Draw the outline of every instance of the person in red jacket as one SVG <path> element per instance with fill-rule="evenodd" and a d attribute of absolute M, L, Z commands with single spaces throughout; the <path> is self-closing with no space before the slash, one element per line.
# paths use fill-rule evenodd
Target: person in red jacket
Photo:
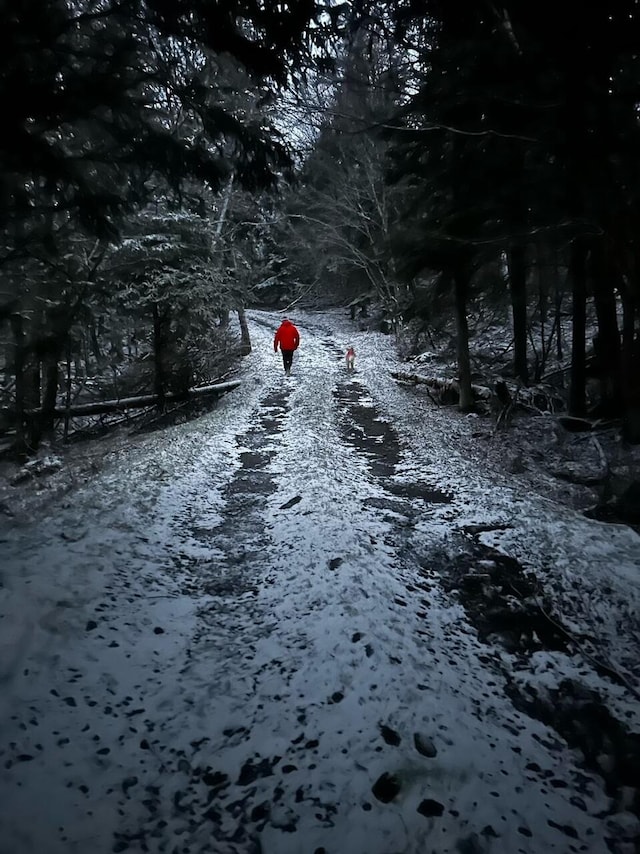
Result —
<path fill-rule="evenodd" d="M 290 374 L 294 351 L 298 348 L 300 339 L 298 330 L 295 326 L 289 319 L 285 318 L 275 333 L 274 342 L 274 352 L 277 352 L 279 344 L 282 355 L 285 373 L 288 377 Z"/>

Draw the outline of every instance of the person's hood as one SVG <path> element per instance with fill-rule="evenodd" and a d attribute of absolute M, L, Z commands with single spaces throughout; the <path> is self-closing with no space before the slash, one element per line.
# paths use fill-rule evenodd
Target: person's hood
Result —
<path fill-rule="evenodd" d="M 288 325 L 292 325 L 292 322 L 288 319 L 284 319 L 281 324 L 283 326 Z"/>

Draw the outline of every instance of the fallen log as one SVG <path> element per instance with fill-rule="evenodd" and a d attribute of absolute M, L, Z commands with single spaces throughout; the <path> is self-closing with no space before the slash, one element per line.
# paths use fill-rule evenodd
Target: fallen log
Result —
<path fill-rule="evenodd" d="M 158 394 L 150 394 L 141 396 L 116 400 L 110 400 L 87 404 L 81 404 L 68 408 L 55 408 L 55 417 L 74 417 L 103 414 L 133 408 L 143 408 L 157 404 L 159 400 Z M 163 399 L 168 402 L 186 400 L 195 396 L 211 394 L 220 395 L 237 387 L 242 383 L 239 381 L 227 381 L 227 382 L 191 388 L 183 392 L 167 393 Z"/>
<path fill-rule="evenodd" d="M 391 376 L 400 382 L 416 385 L 425 385 L 439 394 L 441 403 L 457 403 L 459 396 L 459 385 L 457 380 L 437 377 L 429 377 L 413 373 L 398 371 L 392 371 Z M 472 389 L 475 400 L 486 400 L 490 398 L 492 392 L 486 387 L 473 384 Z"/>
<path fill-rule="evenodd" d="M 159 397 L 156 393 L 134 397 L 101 401 L 67 407 L 56 407 L 53 413 L 55 418 L 91 416 L 123 411 L 129 409 L 150 407 L 158 403 Z M 187 400 L 192 397 L 211 394 L 220 395 L 239 386 L 242 382 L 238 380 L 191 388 L 183 392 L 168 392 L 163 399 L 168 402 Z M 27 415 L 38 415 L 41 410 L 28 410 Z M 3 414 L 11 414 L 11 409 L 3 410 Z"/>

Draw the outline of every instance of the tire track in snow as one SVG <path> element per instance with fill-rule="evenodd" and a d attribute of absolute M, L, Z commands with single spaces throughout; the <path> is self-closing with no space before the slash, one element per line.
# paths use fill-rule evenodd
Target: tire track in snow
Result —
<path fill-rule="evenodd" d="M 316 616 L 328 607 L 334 607 L 349 587 L 334 584 L 330 573 L 349 578 L 349 556 L 333 557 L 340 550 L 329 535 L 345 527 L 338 502 L 311 495 L 313 509 L 321 511 L 315 522 L 327 535 L 311 545 L 308 564 L 294 568 L 275 559 L 267 599 L 273 603 L 273 610 L 244 599 L 249 625 L 238 622 L 237 602 L 228 613 L 216 603 L 205 622 L 200 649 L 191 650 L 198 676 L 191 672 L 188 679 L 204 686 L 210 679 L 218 690 L 210 695 L 220 715 L 229 719 L 194 757 L 187 759 L 188 747 L 182 747 L 176 770 L 182 769 L 180 802 L 197 810 L 209 793 L 201 780 L 216 781 L 216 840 L 235 851 L 245 851 L 270 832 L 278 836 L 277 851 L 283 850 L 280 833 L 297 834 L 291 838 L 292 850 L 299 850 L 300 822 L 313 817 L 316 835 L 337 825 L 332 817 L 338 812 L 336 785 L 339 776 L 333 764 L 336 711 L 359 702 L 357 692 L 346 698 L 345 685 L 351 671 L 364 665 L 363 681 L 375 678 L 378 670 L 374 634 L 350 629 L 356 614 L 346 613 L 336 621 L 348 654 L 339 666 L 343 676 L 323 684 L 307 660 L 326 633 L 324 629 L 318 639 Z M 267 531 L 291 510 L 295 519 L 312 513 L 305 496 L 298 496 L 282 476 Z M 310 414 L 326 428 L 333 425 L 325 447 L 333 461 L 339 444 L 332 396 L 309 402 L 303 419 L 308 430 Z M 230 641 L 233 654 L 237 652 L 239 636 L 244 644 L 241 667 L 236 660 L 229 668 L 234 683 L 220 680 L 221 661 L 208 668 L 205 657 L 220 646 L 220 628 L 223 641 Z M 357 538 L 364 534 L 366 563 L 376 551 L 383 558 L 387 550 L 362 530 Z M 268 637 L 255 612 L 282 611 L 266 628 L 272 632 Z M 278 454 L 274 454 L 269 467 L 275 476 L 291 469 L 291 459 L 278 466 Z M 383 816 L 386 838 L 394 837 L 397 818 Z M 362 809 L 372 809 L 370 788 L 375 780 L 367 778 Z M 244 477 L 241 468 L 224 492 L 230 497 Z M 370 491 L 367 467 L 357 465 L 365 494 Z M 339 754 L 349 767 L 354 751 L 343 748 Z M 370 597 L 365 579 L 358 579 L 360 596 Z M 285 436 L 277 436 L 283 456 L 290 452 Z M 306 783 L 302 766 L 318 778 L 314 785 Z M 265 743 L 277 742 L 278 754 L 265 753 Z M 205 762 L 212 754 L 221 759 L 213 770 Z M 315 452 L 318 440 L 328 435 L 321 431 L 311 435 Z M 371 727 L 359 729 L 360 740 L 369 740 Z M 374 721 L 372 729 L 376 741 L 384 742 Z M 278 540 L 278 551 L 294 544 Z M 299 526 L 294 522 L 294 540 L 300 539 Z M 167 821 L 166 812 L 158 809 L 159 821 Z M 189 780 L 183 779 L 188 767 L 193 769 Z M 296 461 L 304 467 L 313 457 Z M 233 639 L 226 621 L 235 626 Z M 361 489 L 353 497 L 358 507 Z M 171 822 L 164 835 L 171 835 Z"/>
<path fill-rule="evenodd" d="M 399 563 L 413 567 L 405 573 L 407 598 L 397 597 L 396 603 L 409 607 L 418 599 L 421 609 L 417 615 L 427 620 L 434 596 L 445 580 L 445 589 L 461 599 L 473 624 L 482 629 L 480 636 L 484 643 L 491 633 L 512 652 L 529 653 L 543 649 L 566 649 L 567 641 L 537 609 L 531 614 L 526 605 L 510 603 L 522 575 L 522 567 L 511 561 L 511 578 L 506 580 L 510 590 L 500 595 L 495 585 L 485 592 L 483 587 L 502 564 L 509 564 L 509 559 L 475 543 L 475 555 L 465 540 L 461 538 L 462 559 L 452 559 L 449 554 L 425 551 L 418 541 L 413 544 L 411 530 L 420 514 L 409 502 L 396 499 L 378 499 L 375 505 L 405 517 L 407 524 L 399 527 L 394 536 Z M 513 714 L 504 723 L 516 733 L 527 729 L 517 722 L 519 710 L 544 722 L 572 745 L 581 746 L 589 771 L 605 775 L 607 790 L 620 802 L 618 808 L 625 811 L 625 799 L 630 804 L 635 785 L 628 773 L 630 764 L 637 764 L 638 740 L 614 720 L 605 725 L 610 737 L 600 732 L 598 723 L 609 719 L 598 695 L 567 682 L 554 701 L 532 696 L 511 675 L 499 656 L 489 652 L 485 660 L 492 663 L 503 678 L 487 681 L 490 687 L 500 686 L 501 697 L 507 696 L 513 704 Z M 360 384 L 353 381 L 336 389 L 338 400 L 346 407 L 344 438 L 368 458 L 373 474 L 385 480 L 385 488 L 394 495 L 434 503 L 449 503 L 453 496 L 423 484 L 393 482 L 399 461 L 399 439 L 392 426 L 381 418 Z M 569 770 L 569 776 L 559 778 L 533 761 L 528 766 L 532 779 L 539 774 L 542 792 L 548 786 L 580 793 L 571 797 L 572 806 L 588 811 L 581 793 L 590 789 L 591 783 L 580 766 Z M 634 844 L 623 824 L 612 823 L 608 843 L 612 851 L 625 851 Z M 395 798 L 401 789 L 401 781 L 387 772 L 378 782 L 382 797 Z M 572 825 L 550 818 L 546 822 L 562 836 L 579 837 Z M 564 744 L 550 737 L 547 741 L 550 750 L 564 753 Z M 454 643 L 455 658 L 449 663 L 455 667 L 461 646 Z M 391 729 L 393 738 L 389 743 L 400 743 L 400 735 Z M 609 764 L 599 765 L 603 753 L 609 754 Z M 429 639 L 430 632 L 417 629 L 418 633 Z M 428 649 L 437 660 L 437 653 L 432 644 Z M 431 565 L 436 571 L 425 569 Z"/>
<path fill-rule="evenodd" d="M 246 603 L 248 624 L 235 627 L 245 646 L 241 664 L 228 662 L 229 677 L 211 697 L 223 721 L 211 728 L 207 742 L 176 763 L 182 785 L 174 794 L 190 816 L 205 814 L 220 852 L 259 851 L 296 854 L 317 850 L 415 854 L 436 843 L 438 853 L 470 851 L 508 850 L 516 852 L 567 851 L 566 815 L 575 815 L 576 835 L 592 831 L 576 807 L 567 810 L 558 798 L 552 806 L 543 780 L 532 779 L 520 757 L 536 739 L 547 740 L 552 779 L 570 788 L 563 750 L 545 731 L 506 703 L 499 659 L 479 646 L 458 608 L 439 589 L 439 557 L 424 539 L 424 506 L 449 501 L 447 494 L 395 477 L 402 450 L 391 425 L 382 421 L 364 389 L 344 385 L 334 369 L 326 379 L 324 391 L 333 384 L 333 404 L 296 377 L 290 387 L 290 407 L 273 456 L 264 468 L 276 488 L 266 499 L 264 546 L 268 584 Z M 189 850 L 207 852 L 202 826 L 194 821 L 188 835 Z M 220 663 L 207 671 L 204 646 L 195 665 L 204 687 L 208 678 L 219 678 Z M 508 817 L 499 803 L 509 795 L 521 810 Z M 472 820 L 480 800 L 483 816 L 494 816 L 481 827 Z M 317 342 L 325 353 L 338 352 L 330 338 Z M 335 485 L 319 476 L 329 465 L 334 473 Z M 584 798 L 592 796 L 592 779 L 584 777 Z"/>

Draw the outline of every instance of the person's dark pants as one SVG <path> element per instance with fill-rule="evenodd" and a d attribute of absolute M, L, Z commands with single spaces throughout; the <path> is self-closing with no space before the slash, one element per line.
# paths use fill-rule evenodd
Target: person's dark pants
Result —
<path fill-rule="evenodd" d="M 285 372 L 289 372 L 291 368 L 292 364 L 294 350 L 282 350 L 283 363 Z"/>

